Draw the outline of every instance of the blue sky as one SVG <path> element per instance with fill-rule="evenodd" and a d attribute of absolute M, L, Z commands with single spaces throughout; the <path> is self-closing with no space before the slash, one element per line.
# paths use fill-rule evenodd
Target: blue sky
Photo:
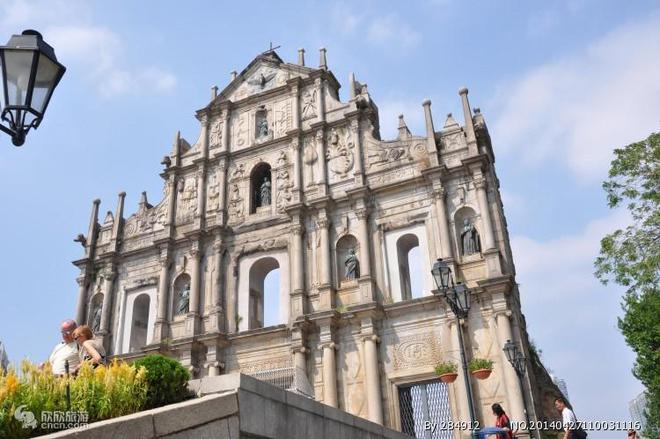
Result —
<path fill-rule="evenodd" d="M 422 99 L 430 98 L 437 128 L 451 111 L 461 120 L 458 88 L 469 86 L 471 105 L 481 108 L 490 127 L 529 332 L 542 351 L 546 366 L 565 379 L 579 416 L 602 420 L 628 420 L 627 404 L 642 388 L 630 373 L 634 357 L 615 327 L 622 289 L 602 286 L 591 275 L 600 237 L 627 221 L 625 213 L 608 211 L 600 184 L 605 177 L 613 148 L 641 139 L 660 128 L 660 6 L 652 1 L 625 2 L 584 0 L 538 2 L 424 0 L 416 2 L 186 2 L 115 2 L 4 0 L 0 3 L 0 40 L 29 27 L 40 29 L 68 70 L 54 96 L 42 127 L 30 134 L 24 147 L 15 149 L 7 136 L 0 138 L 0 231 L 0 279 L 0 335 L 11 359 L 44 360 L 58 336 L 58 321 L 75 313 L 77 271 L 69 262 L 82 256 L 81 248 L 71 240 L 76 234 L 86 232 L 92 199 L 102 198 L 101 213 L 114 208 L 118 191 L 127 191 L 127 216 L 136 210 L 140 192 L 146 190 L 152 203 L 161 199 L 160 158 L 170 150 L 176 129 L 192 142 L 199 130 L 193 112 L 209 103 L 211 85 L 226 86 L 231 70 L 240 70 L 273 41 L 284 59 L 295 62 L 298 47 L 306 48 L 307 65 L 318 66 L 318 47 L 327 47 L 329 67 L 343 85 L 351 71 L 366 84 L 380 109 L 383 137 L 395 135 L 397 114 L 404 113 L 412 132 L 423 133 Z M 593 437 L 615 437 L 603 431 Z"/>

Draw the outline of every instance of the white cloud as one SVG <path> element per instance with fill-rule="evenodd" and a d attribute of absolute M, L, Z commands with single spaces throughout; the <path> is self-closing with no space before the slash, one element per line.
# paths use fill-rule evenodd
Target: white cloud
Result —
<path fill-rule="evenodd" d="M 404 48 L 411 48 L 421 41 L 421 34 L 405 22 L 397 15 L 391 14 L 386 16 L 376 17 L 372 19 L 367 28 L 367 39 L 373 43 L 381 45 L 395 45 Z"/>
<path fill-rule="evenodd" d="M 602 179 L 611 160 L 613 149 L 644 138 L 660 127 L 660 58 L 654 55 L 660 52 L 660 14 L 655 14 L 642 21 L 620 27 L 599 40 L 567 57 L 536 67 L 519 78 L 501 87 L 496 98 L 497 118 L 492 128 L 502 151 L 520 155 L 526 164 L 540 165 L 546 160 L 555 160 L 564 164 L 582 180 L 588 182 Z"/>
<path fill-rule="evenodd" d="M 97 84 L 98 92 L 106 98 L 128 93 L 149 92 L 163 93 L 172 90 L 176 85 L 176 77 L 171 73 L 152 66 L 129 68 L 122 63 L 121 54 L 127 48 L 120 36 L 107 27 L 92 23 L 90 6 L 85 1 L 67 2 L 60 1 L 46 2 L 39 0 L 29 1 L 10 1 L 0 4 L 0 29 L 9 34 L 18 32 L 25 27 L 40 29 L 45 38 L 55 49 L 59 60 L 68 67 L 83 71 L 88 80 Z"/>
<path fill-rule="evenodd" d="M 352 4 L 341 3 L 337 3 L 332 6 L 331 15 L 335 26 L 345 34 L 352 35 L 358 32 L 364 32 L 366 36 L 366 41 L 374 45 L 392 47 L 403 49 L 408 49 L 417 45 L 422 40 L 422 35 L 398 15 L 393 13 L 386 15 L 378 15 L 369 11 L 356 12 Z"/>

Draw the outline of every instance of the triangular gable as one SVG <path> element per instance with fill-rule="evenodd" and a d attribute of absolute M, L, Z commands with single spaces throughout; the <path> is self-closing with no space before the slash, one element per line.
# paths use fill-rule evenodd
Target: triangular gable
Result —
<path fill-rule="evenodd" d="M 217 96 L 216 101 L 222 101 L 226 100 L 237 101 L 252 95 L 264 92 L 273 88 L 284 85 L 286 81 L 294 77 L 307 77 L 314 69 L 293 64 L 284 63 L 282 59 L 274 51 L 270 51 L 259 55 Z"/>

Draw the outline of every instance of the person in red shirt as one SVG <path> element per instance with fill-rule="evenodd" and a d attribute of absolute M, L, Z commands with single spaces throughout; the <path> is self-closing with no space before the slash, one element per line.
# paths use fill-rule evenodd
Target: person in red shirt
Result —
<path fill-rule="evenodd" d="M 503 434 L 498 434 L 498 436 L 507 439 L 516 439 L 511 429 L 511 424 L 509 418 L 503 409 L 500 404 L 496 403 L 491 406 L 493 414 L 496 416 L 495 427 L 501 428 L 507 431 Z"/>

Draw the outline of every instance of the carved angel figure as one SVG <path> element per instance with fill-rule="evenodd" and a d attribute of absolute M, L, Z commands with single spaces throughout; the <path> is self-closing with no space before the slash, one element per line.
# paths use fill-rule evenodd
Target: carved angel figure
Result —
<path fill-rule="evenodd" d="M 264 89 L 267 84 L 276 76 L 276 73 L 271 73 L 265 76 L 262 72 L 257 79 L 247 80 L 248 84 L 255 86 L 259 86 L 259 88 Z"/>

